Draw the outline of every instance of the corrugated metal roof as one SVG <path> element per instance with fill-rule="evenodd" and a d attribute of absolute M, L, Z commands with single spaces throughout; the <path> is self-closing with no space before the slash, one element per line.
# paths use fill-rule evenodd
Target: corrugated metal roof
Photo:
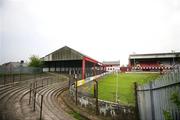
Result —
<path fill-rule="evenodd" d="M 146 59 L 155 58 L 169 58 L 176 57 L 180 57 L 180 52 L 176 52 L 172 53 L 157 53 L 143 54 L 131 54 L 129 55 L 129 59 L 143 59 L 148 58 Z"/>
<path fill-rule="evenodd" d="M 169 53 L 154 53 L 142 54 L 130 54 L 130 56 L 142 56 L 155 55 L 168 55 L 171 54 L 169 55 L 176 54 L 180 54 L 180 52 L 176 52 L 172 53 L 173 52 Z"/>
<path fill-rule="evenodd" d="M 92 59 L 92 58 L 75 50 L 67 46 L 65 46 L 61 48 L 57 50 L 56 50 L 53 52 L 49 54 L 42 58 L 42 60 L 46 61 L 50 61 L 65 60 L 81 60 L 84 58 L 82 57 L 87 57 Z"/>

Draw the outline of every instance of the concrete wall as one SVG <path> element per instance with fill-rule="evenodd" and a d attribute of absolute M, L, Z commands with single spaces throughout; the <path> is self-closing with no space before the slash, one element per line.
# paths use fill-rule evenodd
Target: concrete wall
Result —
<path fill-rule="evenodd" d="M 113 118 L 111 119 L 115 119 L 120 120 L 118 119 L 127 120 L 136 120 L 135 115 L 135 111 L 134 107 L 130 106 L 121 105 L 116 103 L 100 100 L 98 100 L 99 114 L 103 116 L 108 116 Z M 81 93 L 78 93 L 78 104 L 82 105 L 80 106 L 91 110 L 96 110 L 96 105 L 95 98 L 86 96 Z M 70 88 L 70 94 L 73 100 L 75 101 L 75 89 L 72 85 Z"/>

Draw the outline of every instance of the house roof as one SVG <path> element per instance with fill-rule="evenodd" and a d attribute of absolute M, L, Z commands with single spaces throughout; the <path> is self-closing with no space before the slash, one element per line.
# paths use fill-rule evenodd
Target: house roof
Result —
<path fill-rule="evenodd" d="M 103 61 L 102 63 L 106 65 L 120 65 L 120 61 Z"/>

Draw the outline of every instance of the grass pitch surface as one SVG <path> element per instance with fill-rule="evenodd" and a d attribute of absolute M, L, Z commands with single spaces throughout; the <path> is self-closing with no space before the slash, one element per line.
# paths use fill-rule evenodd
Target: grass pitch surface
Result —
<path fill-rule="evenodd" d="M 118 91 L 117 90 L 118 96 L 118 100 L 120 103 L 121 104 L 130 105 L 134 105 L 134 82 L 137 82 L 139 84 L 143 84 L 147 83 L 152 80 L 156 79 L 159 75 L 160 74 L 155 73 L 122 73 L 116 74 L 118 73 L 115 73 L 108 75 L 104 77 L 99 80 L 99 99 L 115 102 L 116 100 L 116 88 L 118 88 Z M 118 82 L 118 87 L 116 85 Z"/>

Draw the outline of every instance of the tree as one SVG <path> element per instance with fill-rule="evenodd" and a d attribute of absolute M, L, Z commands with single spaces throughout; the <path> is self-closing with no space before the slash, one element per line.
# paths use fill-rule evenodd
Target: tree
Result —
<path fill-rule="evenodd" d="M 43 63 L 39 57 L 35 55 L 33 55 L 29 58 L 30 60 L 29 65 L 27 66 L 32 67 L 42 67 Z"/>

